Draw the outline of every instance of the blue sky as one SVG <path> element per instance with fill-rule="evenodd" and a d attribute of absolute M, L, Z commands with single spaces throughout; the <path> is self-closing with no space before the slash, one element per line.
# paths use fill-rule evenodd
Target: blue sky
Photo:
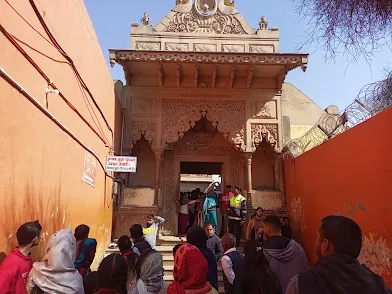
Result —
<path fill-rule="evenodd" d="M 381 51 L 375 53 L 370 66 L 364 59 L 353 63 L 351 57 L 339 57 L 334 61 L 325 61 L 325 52 L 314 47 L 310 47 L 303 51 L 310 54 L 307 72 L 303 73 L 300 69 L 293 70 L 287 76 L 286 81 L 292 83 L 323 108 L 335 103 L 341 110 L 352 102 L 359 91 L 365 84 L 385 78 L 384 68 L 389 65 L 392 58 L 392 52 L 387 46 Z M 175 5 L 176 0 L 147 0 L 143 1 L 131 0 L 84 0 L 94 27 L 104 55 L 108 63 L 109 59 L 108 49 L 130 49 L 130 26 L 132 22 L 140 22 L 143 12 L 148 11 L 153 25 L 157 24 Z M 295 7 L 291 0 L 272 0 L 268 1 L 256 0 L 236 0 L 236 7 L 247 20 L 252 27 L 257 28 L 261 16 L 266 16 L 270 26 L 279 26 L 281 45 L 280 44 L 281 53 L 295 53 L 298 46 L 306 36 L 307 21 L 303 19 L 294 11 Z M 122 68 L 118 65 L 112 69 L 107 63 L 113 78 L 124 80 Z"/>

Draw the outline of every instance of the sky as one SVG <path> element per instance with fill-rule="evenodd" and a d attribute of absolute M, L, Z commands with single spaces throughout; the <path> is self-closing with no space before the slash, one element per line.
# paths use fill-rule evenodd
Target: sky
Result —
<path fill-rule="evenodd" d="M 392 59 L 392 51 L 387 46 L 382 50 L 375 52 L 370 64 L 363 59 L 352 62 L 352 56 L 342 56 L 332 60 L 325 60 L 325 52 L 313 46 L 309 46 L 299 53 L 309 53 L 309 61 L 306 73 L 299 69 L 294 70 L 289 73 L 285 81 L 293 84 L 308 96 L 321 107 L 325 108 L 330 105 L 337 105 L 341 111 L 354 100 L 362 87 L 369 83 L 385 78 L 385 69 Z M 117 65 L 113 68 L 110 67 L 108 49 L 130 49 L 130 27 L 133 22 L 140 22 L 144 12 L 149 12 L 152 25 L 156 24 L 175 6 L 176 0 L 84 0 L 86 6 L 113 79 L 119 79 L 124 81 L 124 74 L 121 66 Z M 277 26 L 280 33 L 280 53 L 297 53 L 299 46 L 306 37 L 308 26 L 307 20 L 298 15 L 295 9 L 295 0 L 272 0 L 268 1 L 256 0 L 236 0 L 236 7 L 252 27 L 257 28 L 261 16 L 266 16 L 270 27 Z"/>

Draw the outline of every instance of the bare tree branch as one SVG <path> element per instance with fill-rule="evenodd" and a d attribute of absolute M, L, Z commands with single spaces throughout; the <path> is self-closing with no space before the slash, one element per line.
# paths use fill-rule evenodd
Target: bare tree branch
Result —
<path fill-rule="evenodd" d="M 308 20 L 309 29 L 307 31 L 307 36 L 305 40 L 301 45 L 299 49 L 303 49 L 304 46 L 314 45 L 326 51 L 326 59 L 333 59 L 338 55 L 349 55 L 356 60 L 359 58 L 363 58 L 368 61 L 373 57 L 374 52 L 381 49 L 383 46 L 392 44 L 392 0 L 294 0 L 297 4 L 297 12 L 302 16 Z"/>

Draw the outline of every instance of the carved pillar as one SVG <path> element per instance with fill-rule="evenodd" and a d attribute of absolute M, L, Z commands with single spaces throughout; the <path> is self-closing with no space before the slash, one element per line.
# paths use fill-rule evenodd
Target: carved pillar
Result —
<path fill-rule="evenodd" d="M 163 151 L 161 150 L 156 150 L 155 152 L 154 150 L 155 156 L 155 168 L 154 187 L 154 206 L 158 206 L 158 200 L 160 184 L 160 178 L 161 162 L 163 154 Z"/>
<path fill-rule="evenodd" d="M 250 200 L 252 192 L 253 192 L 252 183 L 252 159 L 253 153 L 251 152 L 246 152 L 245 154 L 244 152 L 246 163 L 246 170 L 247 180 L 247 184 L 246 188 L 248 192 L 247 191 L 247 196 L 248 200 Z"/>

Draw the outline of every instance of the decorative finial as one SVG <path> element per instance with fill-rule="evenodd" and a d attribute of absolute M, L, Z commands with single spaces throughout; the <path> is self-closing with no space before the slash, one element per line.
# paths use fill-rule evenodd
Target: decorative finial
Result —
<path fill-rule="evenodd" d="M 141 20 L 142 25 L 147 26 L 151 25 L 150 24 L 150 17 L 148 12 L 145 12 L 142 19 Z"/>
<path fill-rule="evenodd" d="M 267 30 L 268 28 L 268 22 L 265 16 L 262 16 L 260 21 L 259 24 L 259 29 L 262 30 Z"/>

